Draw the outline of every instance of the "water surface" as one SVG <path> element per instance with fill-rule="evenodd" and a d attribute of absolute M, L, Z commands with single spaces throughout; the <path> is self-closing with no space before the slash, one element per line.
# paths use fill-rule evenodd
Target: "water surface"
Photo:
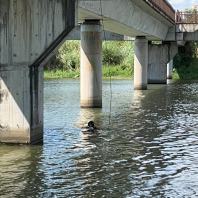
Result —
<path fill-rule="evenodd" d="M 172 84 L 160 86 L 150 86 L 148 91 L 133 91 L 132 82 L 127 80 L 117 80 L 112 82 L 112 107 L 110 111 L 110 95 L 109 82 L 105 81 L 103 85 L 103 109 L 79 109 L 79 82 L 74 80 L 45 81 L 44 114 L 44 146 L 0 146 L 0 197 L 100 197 L 198 197 L 198 86 L 198 82 Z M 82 134 L 80 128 L 89 120 L 94 120 L 101 130 L 97 136 L 87 136 Z"/>

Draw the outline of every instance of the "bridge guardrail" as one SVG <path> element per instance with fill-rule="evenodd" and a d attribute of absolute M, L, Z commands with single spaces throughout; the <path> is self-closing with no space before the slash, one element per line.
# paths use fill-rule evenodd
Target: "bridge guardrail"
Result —
<path fill-rule="evenodd" d="M 198 24 L 198 11 L 190 12 L 183 12 L 177 11 L 176 14 L 175 20 L 177 24 Z"/>
<path fill-rule="evenodd" d="M 165 16 L 169 18 L 170 21 L 171 19 L 171 22 L 175 23 L 175 11 L 171 5 L 167 0 L 143 0 L 145 1 L 157 10 L 164 14 Z"/>

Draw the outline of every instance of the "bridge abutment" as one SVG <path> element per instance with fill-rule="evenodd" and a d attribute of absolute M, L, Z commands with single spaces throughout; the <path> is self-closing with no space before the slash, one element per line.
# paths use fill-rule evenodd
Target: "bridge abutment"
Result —
<path fill-rule="evenodd" d="M 148 58 L 148 41 L 145 37 L 141 36 L 142 37 L 136 37 L 135 42 L 135 48 L 134 65 L 134 89 L 137 90 L 146 90 L 147 88 L 147 76 Z"/>
<path fill-rule="evenodd" d="M 31 0 L 27 1 L 19 0 L 15 1 L 7 0 L 0 0 L 0 142 L 11 143 L 28 143 L 30 144 L 41 143 L 43 138 L 43 65 L 50 56 L 59 46 L 64 40 L 75 24 L 75 1 L 71 0 L 64 1 L 54 0 Z"/>
<path fill-rule="evenodd" d="M 14 66 L 9 66 L 5 65 L 0 67 L 0 142 L 15 143 L 35 143 L 42 142 L 43 136 L 43 68 L 30 68 L 26 65 Z"/>
<path fill-rule="evenodd" d="M 99 20 L 89 20 L 84 22 L 81 26 L 81 47 L 80 70 L 80 103 L 81 107 L 88 108 L 101 108 L 102 106 L 102 31 L 101 27 L 100 22 Z"/>

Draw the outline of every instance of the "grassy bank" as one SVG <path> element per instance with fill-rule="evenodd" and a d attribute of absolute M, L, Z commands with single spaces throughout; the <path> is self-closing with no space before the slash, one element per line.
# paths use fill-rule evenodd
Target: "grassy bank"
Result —
<path fill-rule="evenodd" d="M 107 41 L 103 43 L 102 49 L 103 51 L 103 69 L 102 67 L 103 74 L 103 78 L 109 78 L 110 75 L 114 79 L 127 79 L 133 77 L 134 47 L 133 42 L 125 41 L 120 42 L 116 41 Z M 53 57 L 50 62 L 46 65 L 44 75 L 45 79 L 51 79 L 70 78 L 74 79 L 79 78 L 80 74 L 80 41 L 66 41 L 58 51 L 57 55 Z M 174 66 L 175 66 L 173 74 L 173 80 L 188 80 L 192 79 L 193 80 L 198 79 L 198 59 L 198 55 L 195 54 L 194 51 L 197 51 L 197 47 L 198 46 L 194 45 L 193 51 L 189 53 L 189 49 L 185 51 L 180 50 L 179 55 L 177 55 L 174 61 Z"/>
<path fill-rule="evenodd" d="M 189 66 L 181 66 L 173 69 L 173 79 L 176 80 L 198 80 L 198 59 L 193 59 L 193 60 Z M 109 66 L 103 66 L 102 72 L 103 74 L 103 78 L 109 78 L 111 75 L 112 79 L 131 79 L 133 75 L 133 69 L 132 65 L 131 68 L 123 68 L 122 66 L 118 65 L 113 65 Z M 57 69 L 54 69 L 50 70 L 45 70 L 44 73 L 44 78 L 47 79 L 78 79 L 80 76 L 80 70 L 72 70 L 74 71 L 69 70 Z"/>
<path fill-rule="evenodd" d="M 110 76 L 114 79 L 127 79 L 132 77 L 133 73 L 132 67 L 130 68 L 122 68 L 119 64 L 118 66 L 114 65 L 112 67 L 112 65 L 110 66 L 103 66 L 102 72 L 103 74 L 103 78 L 109 78 Z M 44 78 L 47 79 L 60 79 L 67 78 L 78 79 L 80 76 L 80 71 L 78 70 L 73 70 L 75 71 L 67 70 L 56 69 L 52 70 L 45 70 L 44 74 Z"/>
<path fill-rule="evenodd" d="M 130 78 L 133 74 L 133 61 L 134 47 L 133 42 L 127 41 L 117 42 L 119 41 L 107 41 L 103 43 L 102 48 L 103 52 L 102 56 L 103 62 L 103 69 L 102 67 L 103 74 L 103 78 L 107 78 L 110 76 L 115 79 Z M 58 51 L 57 55 L 53 57 L 50 62 L 46 65 L 45 70 L 45 74 L 44 72 L 45 79 L 71 78 L 79 78 L 80 74 L 80 41 L 66 41 Z"/>

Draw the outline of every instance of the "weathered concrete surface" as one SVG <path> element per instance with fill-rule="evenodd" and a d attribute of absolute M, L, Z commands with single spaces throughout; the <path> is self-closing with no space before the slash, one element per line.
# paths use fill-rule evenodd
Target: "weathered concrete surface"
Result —
<path fill-rule="evenodd" d="M 148 55 L 149 53 L 148 74 L 148 83 L 165 84 L 167 83 L 167 65 L 175 56 L 178 52 L 178 46 L 176 42 L 168 42 L 158 45 L 153 44 L 149 44 L 149 50 Z"/>
<path fill-rule="evenodd" d="M 161 84 L 166 84 L 167 80 L 167 64 L 169 59 L 169 55 L 168 52 L 169 48 L 168 45 L 157 45 L 149 44 L 149 52 L 148 74 L 148 83 Z"/>
<path fill-rule="evenodd" d="M 22 66 L 5 66 L 0 67 L 0 142 L 26 143 L 35 143 L 42 140 L 43 118 L 43 67 L 36 67 L 36 71 L 30 71 L 27 65 Z M 31 74 L 31 80 L 29 79 Z"/>
<path fill-rule="evenodd" d="M 21 143 L 34 143 L 42 141 L 43 133 L 43 71 L 42 67 L 39 67 L 42 63 L 65 38 L 68 33 L 74 26 L 75 5 L 73 0 L 17 0 L 0 0 L 0 142 Z"/>
<path fill-rule="evenodd" d="M 198 41 L 198 24 L 180 24 L 176 25 L 176 40 L 179 41 Z"/>
<path fill-rule="evenodd" d="M 106 31 L 102 31 L 102 40 L 114 41 L 118 41 L 131 40 L 131 38 L 128 38 L 123 35 L 117 34 L 112 32 Z M 80 26 L 76 26 L 66 37 L 66 40 L 81 40 L 81 37 Z"/>
<path fill-rule="evenodd" d="M 138 0 L 124 0 L 126 1 L 120 0 L 101 0 L 103 1 L 97 0 L 78 0 L 78 9 L 79 21 L 83 21 L 86 19 L 101 19 L 101 13 L 104 17 L 104 26 L 105 30 L 132 37 L 141 36 L 145 36 L 151 40 L 165 40 L 167 36 L 169 29 L 175 25 L 171 23 L 149 6 L 146 2 Z"/>
<path fill-rule="evenodd" d="M 134 65 L 134 89 L 137 90 L 143 90 L 147 89 L 147 76 L 148 58 L 148 40 L 144 37 L 136 37 L 135 42 L 135 48 Z"/>
<path fill-rule="evenodd" d="M 81 48 L 80 71 L 80 99 L 81 107 L 92 108 L 101 108 L 102 106 L 102 29 L 99 21 L 87 21 L 81 25 Z"/>

